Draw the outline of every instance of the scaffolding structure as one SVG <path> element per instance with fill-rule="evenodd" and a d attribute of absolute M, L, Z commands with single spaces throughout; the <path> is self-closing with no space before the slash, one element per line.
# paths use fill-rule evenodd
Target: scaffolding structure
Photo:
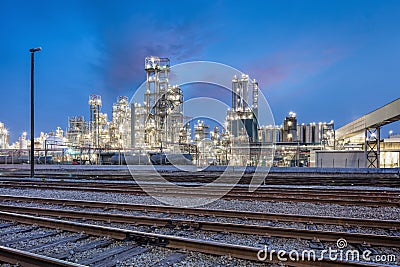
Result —
<path fill-rule="evenodd" d="M 102 103 L 101 96 L 92 94 L 89 98 L 90 114 L 89 129 L 91 144 L 89 144 L 93 147 L 98 148 L 110 148 L 110 143 L 109 124 L 107 114 L 101 113 L 101 109 Z"/>
<path fill-rule="evenodd" d="M 186 144 L 190 144 L 191 140 L 191 131 L 189 123 L 184 124 L 179 130 L 179 143 L 184 145 Z"/>
<path fill-rule="evenodd" d="M 179 138 L 180 130 L 183 126 L 183 94 L 181 89 L 176 85 L 169 85 L 170 62 L 168 58 L 162 58 L 151 56 L 145 58 L 146 84 L 146 89 L 144 97 L 144 108 L 142 109 L 140 105 L 135 106 L 135 125 L 132 127 L 136 130 L 134 138 L 135 140 L 135 146 L 145 146 L 149 148 L 159 148 L 161 152 L 164 149 L 174 151 L 179 148 Z M 142 131 L 141 127 L 136 123 L 142 121 L 142 115 L 146 115 L 144 133 Z M 144 134 L 144 144 L 140 144 L 141 137 L 136 137 L 136 132 L 139 135 Z"/>
<path fill-rule="evenodd" d="M 203 165 L 207 165 L 210 161 L 212 157 L 211 151 L 212 143 L 210 139 L 208 138 L 209 134 L 209 126 L 204 123 L 204 121 L 198 120 L 196 124 L 194 126 L 194 141 L 197 147 L 198 154 L 197 157 L 198 164 Z"/>
<path fill-rule="evenodd" d="M 100 139 L 99 141 L 100 135 L 100 109 L 102 105 L 102 103 L 101 96 L 92 94 L 94 95 L 90 95 L 89 99 L 90 113 L 89 129 L 91 140 L 91 144 L 96 147 L 99 147 Z"/>
<path fill-rule="evenodd" d="M 0 122 L 0 149 L 7 149 L 9 146 L 9 135 L 8 131 L 5 127 L 4 123 Z"/>
<path fill-rule="evenodd" d="M 366 160 L 366 167 L 369 168 L 379 168 L 380 166 L 380 140 L 381 136 L 380 131 L 380 127 L 376 127 L 372 128 L 366 128 L 365 131 L 365 139 L 364 152 Z"/>
<path fill-rule="evenodd" d="M 68 126 L 66 134 L 66 137 L 69 143 L 75 146 L 84 147 L 88 146 L 89 142 L 89 131 L 88 122 L 86 121 L 85 120 L 83 116 L 73 116 L 68 118 Z"/>
<path fill-rule="evenodd" d="M 228 123 L 228 130 L 235 138 L 242 139 L 246 139 L 247 142 L 258 142 L 258 96 L 259 92 L 258 83 L 256 80 L 251 80 L 248 75 L 243 74 L 240 79 L 235 75 L 232 80 L 232 108 L 228 110 L 226 120 Z M 251 100 L 250 97 L 250 89 L 251 91 Z"/>
<path fill-rule="evenodd" d="M 131 147 L 131 108 L 129 104 L 128 97 L 124 96 L 119 96 L 116 103 L 113 104 L 112 109 L 112 120 L 110 124 L 110 144 L 112 148 L 118 148 L 122 149 Z"/>
<path fill-rule="evenodd" d="M 146 122 L 147 118 L 147 111 L 146 106 L 143 105 L 139 103 L 131 103 L 131 143 L 133 148 L 142 149 L 144 149 L 146 144 L 145 139 Z"/>

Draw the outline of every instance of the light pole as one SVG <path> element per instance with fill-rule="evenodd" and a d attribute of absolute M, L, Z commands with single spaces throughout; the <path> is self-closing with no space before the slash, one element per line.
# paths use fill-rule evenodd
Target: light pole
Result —
<path fill-rule="evenodd" d="M 32 48 L 29 50 L 31 54 L 31 140 L 30 159 L 30 169 L 31 177 L 34 177 L 34 53 L 42 50 L 41 46 L 36 48 Z"/>

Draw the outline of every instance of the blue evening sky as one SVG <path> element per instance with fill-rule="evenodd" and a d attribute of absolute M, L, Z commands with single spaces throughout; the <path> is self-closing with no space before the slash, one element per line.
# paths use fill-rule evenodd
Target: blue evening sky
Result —
<path fill-rule="evenodd" d="M 0 121 L 5 123 L 10 132 L 13 142 L 25 130 L 29 132 L 29 108 L 30 56 L 28 51 L 30 47 L 43 46 L 43 51 L 36 54 L 36 133 L 54 130 L 58 126 L 66 129 L 68 116 L 83 115 L 88 119 L 89 109 L 87 103 L 90 94 L 100 94 L 103 98 L 103 111 L 110 114 L 111 106 L 119 95 L 133 96 L 135 89 L 145 80 L 144 59 L 148 54 L 170 58 L 172 64 L 195 60 L 217 61 L 234 67 L 257 79 L 272 109 L 276 121 L 279 125 L 289 111 L 296 111 L 300 122 L 329 121 L 333 119 L 338 127 L 395 99 L 400 97 L 400 1 L 343 1 L 131 1 L 81 1 L 67 0 L 32 1 L 2 0 L 0 11 Z M 400 132 L 399 123 L 390 126 L 396 132 Z M 195 96 L 199 93 L 194 91 L 186 97 Z M 192 90 L 202 90 L 201 86 L 194 86 Z M 212 95 L 213 90 L 207 90 L 207 94 Z"/>

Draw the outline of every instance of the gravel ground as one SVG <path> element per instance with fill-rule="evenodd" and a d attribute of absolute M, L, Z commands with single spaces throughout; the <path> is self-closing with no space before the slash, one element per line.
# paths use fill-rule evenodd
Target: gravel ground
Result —
<path fill-rule="evenodd" d="M 222 200 L 218 200 L 203 207 L 211 209 L 224 209 L 274 213 L 331 216 L 358 218 L 386 220 L 400 220 L 400 207 L 374 207 L 350 206 L 331 204 L 299 203 Z M 234 244 L 252 246 L 262 248 L 266 245 L 271 249 L 284 249 L 288 251 L 295 249 L 300 251 L 305 249 L 309 250 L 312 242 L 303 240 L 278 238 L 270 238 L 259 236 L 184 230 L 164 228 L 157 228 L 146 226 L 137 226 L 122 224 L 109 224 L 101 222 L 92 223 L 142 231 L 174 235 Z M 0 194 L 7 195 L 84 200 L 141 204 L 164 205 L 151 197 L 122 194 L 79 192 L 55 190 L 44 190 L 0 188 Z M 209 266 L 212 261 L 212 266 L 266 266 L 250 262 L 224 257 L 214 257 L 200 253 L 186 252 L 187 256 L 184 261 L 173 266 Z M 123 262 L 118 266 L 148 266 L 177 251 L 161 248 L 152 248 L 151 250 L 130 260 Z M 214 217 L 200 217 L 204 220 L 233 222 L 238 223 L 251 223 L 283 227 L 293 227 L 307 229 L 310 225 L 297 223 L 287 223 L 237 219 L 231 219 Z M 346 227 L 323 225 L 314 225 L 312 229 L 336 231 L 341 231 L 383 234 L 396 234 L 383 229 Z M 169 215 L 161 213 L 133 211 L 108 210 L 107 212 L 150 216 L 180 218 L 185 219 L 189 218 L 196 219 L 196 216 Z M 61 233 L 57 235 L 36 240 L 31 240 L 10 246 L 20 249 L 28 248 L 35 245 L 48 242 L 54 238 L 71 234 Z M 400 249 L 396 248 L 373 247 L 376 253 L 386 255 L 395 254 L 398 264 L 400 260 Z M 70 252 L 80 243 L 76 242 L 60 247 L 55 247 L 51 250 L 45 250 L 44 254 L 49 255 L 63 251 Z M 70 253 L 69 260 L 77 261 L 81 258 L 90 257 L 91 253 L 100 253 L 102 249 L 94 249 L 80 253 Z M 57 208 L 61 206 L 46 205 L 35 203 L 12 203 L 16 205 L 26 205 L 34 207 L 49 207 Z M 321 245 L 319 250 L 330 247 L 335 249 L 337 244 L 327 242 L 317 243 Z M 180 198 L 183 207 L 188 202 L 188 198 Z M 78 207 L 63 207 L 69 210 L 84 210 Z M 96 212 L 105 212 L 101 209 L 84 209 Z M 11 237 L 4 236 L 0 240 L 6 240 Z M 6 205 L 12 202 L 1 202 Z M 18 237 L 24 237 L 22 232 Z M 7 227 L 0 230 L 5 231 Z M 12 237 L 17 238 L 17 234 Z"/>
<path fill-rule="evenodd" d="M 221 199 L 202 207 L 212 209 L 226 209 L 272 213 L 296 214 L 309 215 L 330 216 L 334 214 L 341 217 L 360 218 L 388 220 L 400 220 L 400 207 L 374 207 L 354 206 L 331 204 L 303 203 L 273 202 L 250 201 L 230 200 L 225 200 Z M 110 202 L 117 202 L 138 204 L 165 205 L 149 196 L 139 196 L 124 194 L 117 194 L 94 192 L 80 192 L 56 190 L 15 189 L 7 188 L 0 188 L 0 194 L 10 195 L 49 198 L 56 198 L 99 201 Z M 180 198 L 183 207 L 191 199 L 185 198 Z"/>
<path fill-rule="evenodd" d="M 261 266 L 275 266 L 270 264 L 262 264 L 249 261 L 232 258 L 228 256 L 223 256 L 219 257 L 195 252 L 181 252 L 187 254 L 186 258 L 184 258 L 181 262 L 173 264 L 172 266 L 179 267 L 183 267 L 212 266 L 216 267 L 229 266 L 252 266 L 256 267 Z M 165 258 L 166 258 L 165 249 L 156 248 L 151 250 L 147 255 L 143 255 L 143 257 L 137 258 L 136 257 L 131 261 L 126 261 L 118 266 L 146 266 L 146 262 L 156 263 Z M 172 253 L 170 252 L 177 253 L 174 251 L 168 250 L 167 255 Z M 158 255 L 163 255 L 161 257 Z"/>
<path fill-rule="evenodd" d="M 85 183 L 102 184 L 100 183 L 123 184 L 129 184 L 133 185 L 140 184 L 145 184 L 152 185 L 157 184 L 164 185 L 164 182 L 157 182 L 153 181 L 149 182 L 140 181 L 140 183 L 135 182 L 133 179 L 129 180 L 95 180 L 72 178 L 45 178 L 45 181 L 53 182 L 61 182 Z M 310 189 L 308 188 L 317 189 L 337 189 L 345 191 L 348 187 L 341 186 L 309 185 L 260 185 L 260 187 L 265 188 L 303 188 Z M 374 190 L 398 191 L 400 194 L 400 188 L 379 186 L 381 187 L 371 186 L 356 186 L 352 185 L 349 189 Z M 43 181 L 43 178 L 18 178 L 0 177 L 0 182 L 3 181 L 7 182 L 10 181 Z M 200 186 L 205 185 L 205 183 L 191 182 L 177 182 L 173 184 L 185 186 L 186 185 L 193 186 Z M 218 183 L 211 185 L 216 187 L 227 186 L 231 187 L 233 184 L 227 184 Z M 248 184 L 236 184 L 235 187 L 239 187 L 248 188 Z"/>
<path fill-rule="evenodd" d="M 244 260 L 237 259 L 226 256 L 218 257 L 196 252 L 180 251 L 158 247 L 145 246 L 150 250 L 146 252 L 117 264 L 117 266 L 150 266 L 161 261 L 169 256 L 178 252 L 187 256 L 178 263 L 176 263 L 172 266 L 272 266 L 269 264 L 267 265 Z M 49 247 L 51 248 L 41 249 L 34 252 L 40 254 L 50 256 L 61 253 L 68 256 L 66 260 L 72 262 L 76 262 L 78 263 L 85 259 L 88 259 L 92 257 L 97 257 L 102 254 L 113 248 L 123 246 L 137 246 L 133 241 L 127 242 L 117 241 L 106 247 L 96 248 L 77 253 L 74 250 L 91 242 L 103 239 L 98 237 L 90 237 L 76 242 L 69 242 L 65 244 Z M 33 246 L 50 242 L 57 239 L 75 235 L 77 234 L 65 232 L 53 237 L 48 237 L 23 243 L 19 243 L 10 245 L 12 247 L 23 250 L 27 250 Z M 41 228 L 30 232 L 36 234 L 50 232 L 54 230 Z M 18 225 L 16 226 L 11 226 L 3 229 L 18 229 L 22 230 L 28 226 Z M 4 267 L 19 266 L 5 263 L 0 263 L 0 266 Z M 0 223 L 4 223 L 8 221 L 0 221 Z M 0 242 L 5 239 L 0 238 Z"/>
<path fill-rule="evenodd" d="M 148 212 L 125 210 L 116 210 L 114 209 L 105 211 L 99 208 L 86 208 L 70 206 L 54 205 L 37 203 L 4 201 L 0 203 L 0 204 L 27 207 L 58 209 L 74 211 L 81 211 L 102 213 L 119 214 L 139 216 L 145 216 L 162 218 L 166 218 L 188 220 L 198 220 L 212 222 L 217 222 L 241 224 L 250 224 L 276 227 L 289 228 L 304 229 L 317 230 L 341 232 L 354 232 L 367 234 L 388 235 L 399 235 L 399 231 L 390 231 L 387 229 L 349 226 L 347 227 L 339 225 L 313 224 L 311 225 L 306 223 L 288 222 L 277 222 L 261 220 L 248 220 L 240 218 L 229 218 L 205 216 L 186 215 L 152 212 Z"/>
<path fill-rule="evenodd" d="M 313 249 L 312 243 L 316 243 L 322 246 L 321 248 L 315 249 L 318 256 L 322 249 L 337 249 L 336 243 L 332 242 L 323 242 L 288 238 L 268 237 L 247 235 L 227 233 L 221 233 L 202 231 L 183 230 L 146 226 L 137 226 L 120 223 L 110 223 L 95 221 L 88 221 L 90 220 L 84 222 L 87 223 L 100 225 L 146 232 L 177 236 L 196 239 L 225 243 L 255 247 L 262 249 L 266 246 L 270 249 L 280 250 L 284 250 L 288 252 L 292 250 L 300 251 Z M 400 248 L 372 247 L 377 254 L 394 254 L 399 261 L 400 259 Z M 347 249 L 357 249 L 356 247 L 348 245 Z M 72 221 L 76 221 L 80 222 L 80 220 L 70 219 Z"/>
<path fill-rule="evenodd" d="M 314 242 L 303 240 L 243 235 L 226 233 L 212 233 L 200 231 L 180 230 L 141 226 L 136 227 L 131 225 L 88 221 L 84 222 L 89 223 L 142 231 L 164 234 L 169 234 L 178 236 L 208 240 L 219 242 L 259 247 L 261 249 L 266 246 L 270 249 L 290 251 L 294 249 L 300 251 L 314 249 L 319 257 L 321 250 L 330 248 L 337 249 L 336 243 L 332 242 L 315 243 L 322 246 L 316 249 L 310 246 Z M 135 246 L 134 241 L 126 242 L 119 241 L 103 248 L 97 248 L 77 253 L 73 252 L 76 248 L 93 241 L 103 239 L 96 237 L 90 237 L 79 241 L 51 247 L 44 250 L 39 250 L 35 252 L 41 254 L 50 256 L 54 254 L 63 253 L 68 255 L 67 260 L 73 262 L 79 262 L 83 259 L 91 258 L 93 256 L 97 256 L 112 248 L 122 246 Z M 217 257 L 195 252 L 179 252 L 187 255 L 183 260 L 172 266 L 272 266 L 253 262 L 235 259 L 228 256 Z M 166 258 L 178 251 L 159 247 L 147 247 L 151 249 L 144 253 L 120 263 L 116 266 L 150 266 Z M 64 232 L 53 236 L 11 245 L 13 247 L 24 250 L 39 244 L 44 244 L 53 240 L 77 235 L 73 233 Z M 400 259 L 400 249 L 387 248 L 383 247 L 373 247 L 373 252 L 382 255 L 395 255 L 397 260 Z M 31 231 L 36 234 L 54 231 L 56 230 L 44 229 L 41 228 Z M 2 229 L 23 229 L 27 226 L 20 225 L 7 227 Z M 346 249 L 355 249 L 357 248 L 349 245 Z M 0 221 L 1 224 L 7 221 Z"/>

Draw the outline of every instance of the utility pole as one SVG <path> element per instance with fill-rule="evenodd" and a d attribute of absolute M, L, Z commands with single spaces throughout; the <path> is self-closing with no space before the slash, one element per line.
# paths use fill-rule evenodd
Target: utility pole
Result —
<path fill-rule="evenodd" d="M 31 119 L 31 131 L 30 135 L 31 139 L 30 156 L 30 171 L 31 177 L 34 177 L 34 127 L 34 53 L 42 50 L 41 46 L 36 48 L 32 48 L 29 50 L 31 53 Z"/>

